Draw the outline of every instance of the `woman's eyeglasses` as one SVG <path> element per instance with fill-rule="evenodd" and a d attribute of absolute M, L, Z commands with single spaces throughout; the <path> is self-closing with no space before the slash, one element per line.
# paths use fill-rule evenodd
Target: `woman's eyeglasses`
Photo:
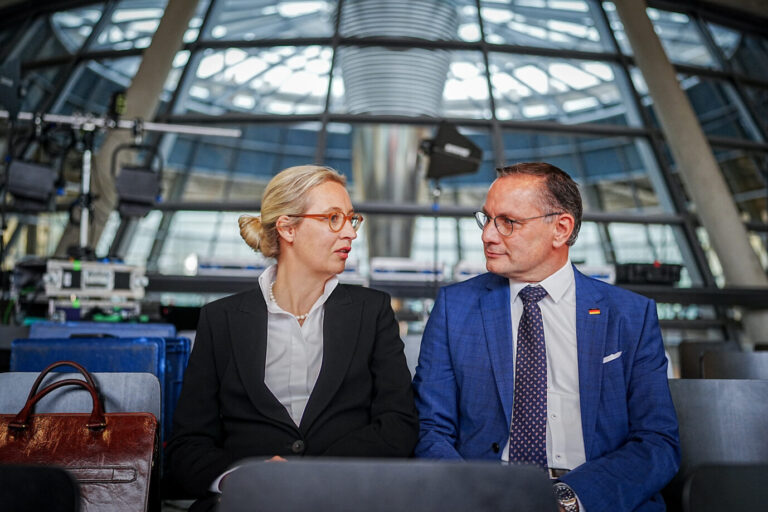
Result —
<path fill-rule="evenodd" d="M 357 231 L 364 219 L 362 215 L 357 213 L 353 213 L 346 215 L 340 211 L 335 211 L 324 214 L 313 214 L 287 215 L 291 217 L 312 218 L 318 220 L 327 220 L 331 231 L 333 232 L 337 232 L 341 231 L 346 221 L 349 221 L 353 229 Z"/>

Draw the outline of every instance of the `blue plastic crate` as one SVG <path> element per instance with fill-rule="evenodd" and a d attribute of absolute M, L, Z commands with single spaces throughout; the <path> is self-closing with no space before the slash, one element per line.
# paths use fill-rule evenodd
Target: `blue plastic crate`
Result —
<path fill-rule="evenodd" d="M 31 323 L 29 330 L 29 338 L 66 338 L 79 334 L 112 336 L 124 338 L 153 337 L 171 338 L 176 336 L 176 329 L 173 324 L 161 323 L 122 323 L 100 322 L 57 322 L 46 321 Z"/>
<path fill-rule="evenodd" d="M 156 375 L 161 384 L 162 417 L 157 419 L 161 422 L 162 433 L 161 439 L 168 439 L 171 433 L 173 415 L 181 390 L 184 372 L 189 358 L 191 342 L 188 338 L 163 338 L 159 337 L 119 338 L 47 338 L 14 340 L 11 345 L 10 371 L 40 371 L 53 362 L 66 359 L 78 362 L 91 372 L 147 372 Z"/>
<path fill-rule="evenodd" d="M 182 388 L 184 374 L 189 358 L 191 346 L 191 342 L 189 338 L 180 337 L 178 338 L 166 338 L 165 379 L 164 385 L 165 401 L 165 408 L 163 414 L 163 423 L 162 427 L 164 435 L 164 439 L 169 439 L 171 434 L 173 416 Z"/>
<path fill-rule="evenodd" d="M 166 342 L 164 338 L 84 338 L 16 339 L 11 344 L 10 370 L 20 372 L 39 372 L 53 362 L 64 360 L 71 360 L 79 363 L 90 372 L 145 372 L 154 374 L 161 383 L 161 410 L 163 415 L 166 410 L 166 393 L 164 388 L 166 380 Z M 75 371 L 67 367 L 62 367 L 62 371 Z M 157 420 L 164 421 L 164 417 Z"/>

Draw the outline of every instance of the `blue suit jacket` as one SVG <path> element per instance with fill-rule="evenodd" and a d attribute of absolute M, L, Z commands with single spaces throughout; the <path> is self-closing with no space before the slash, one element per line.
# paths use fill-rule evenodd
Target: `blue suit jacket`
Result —
<path fill-rule="evenodd" d="M 666 372 L 667 363 L 654 302 L 644 297 L 587 277 L 575 270 L 577 347 L 582 428 L 587 461 L 560 479 L 572 487 L 588 512 L 602 511 L 665 510 L 659 491 L 677 472 L 680 456 L 677 418 L 669 391 Z M 414 384 L 420 419 L 420 436 L 416 451 L 419 457 L 454 459 L 500 459 L 499 449 L 507 443 L 512 408 L 514 381 L 509 286 L 508 279 L 492 274 L 484 274 L 473 279 L 441 289 L 424 332 Z M 618 353 L 622 355 L 604 363 L 604 357 Z"/>

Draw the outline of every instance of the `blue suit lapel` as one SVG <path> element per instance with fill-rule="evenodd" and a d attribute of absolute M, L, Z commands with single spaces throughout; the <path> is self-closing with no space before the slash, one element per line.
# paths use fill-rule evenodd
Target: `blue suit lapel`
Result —
<path fill-rule="evenodd" d="M 481 312 L 485 336 L 488 346 L 494 377 L 507 421 L 509 422 L 512 412 L 514 384 L 513 344 L 511 322 L 509 282 L 504 278 L 493 274 L 487 286 L 489 291 L 480 297 Z"/>
<path fill-rule="evenodd" d="M 576 324 L 580 397 L 581 415 L 585 452 L 589 461 L 595 434 L 595 428 L 602 383 L 603 359 L 607 328 L 610 312 L 608 304 L 603 302 L 604 297 L 602 293 L 598 291 L 591 280 L 574 269 L 575 273 L 576 297 Z M 594 314 L 589 314 L 592 309 Z"/>

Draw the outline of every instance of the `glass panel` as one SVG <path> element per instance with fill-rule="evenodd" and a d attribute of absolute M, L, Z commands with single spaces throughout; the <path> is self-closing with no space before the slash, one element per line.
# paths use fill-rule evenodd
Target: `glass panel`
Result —
<path fill-rule="evenodd" d="M 768 88 L 750 87 L 745 87 L 748 97 L 751 101 L 750 107 L 754 114 L 755 119 L 762 124 L 764 131 L 768 131 Z"/>
<path fill-rule="evenodd" d="M 450 118 L 478 118 L 491 119 L 491 114 L 489 100 L 488 81 L 486 77 L 485 67 L 482 54 L 473 52 L 452 52 L 451 64 L 445 82 L 445 86 L 443 90 L 443 105 L 442 116 Z"/>
<path fill-rule="evenodd" d="M 621 240 L 621 243 L 613 245 L 617 263 L 652 263 L 657 261 L 666 264 L 680 264 L 684 265 L 679 283 L 679 287 L 691 287 L 691 281 L 687 267 L 691 262 L 684 262 L 678 242 L 681 238 L 681 233 L 674 233 L 679 229 L 672 226 L 655 224 L 651 225 L 616 223 L 609 223 L 608 232 L 613 240 Z"/>
<path fill-rule="evenodd" d="M 764 232 L 748 232 L 749 240 L 750 244 L 755 251 L 764 270 L 768 271 L 768 233 Z"/>
<path fill-rule="evenodd" d="M 704 251 L 709 267 L 717 286 L 721 288 L 725 286 L 725 279 L 722 266 L 716 253 L 711 243 L 708 232 L 702 227 L 697 227 L 696 232 L 697 236 L 702 249 Z"/>
<path fill-rule="evenodd" d="M 209 261 L 226 259 L 230 263 L 237 261 L 244 263 L 254 262 L 259 258 L 244 242 L 240 236 L 237 220 L 241 212 L 204 212 L 182 211 L 174 214 L 158 263 L 158 269 L 161 273 L 174 274 L 188 273 L 184 263 L 190 258 Z"/>
<path fill-rule="evenodd" d="M 764 116 L 759 115 L 766 102 L 768 95 L 758 88 L 745 88 L 757 110 L 744 105 L 739 94 L 728 82 L 705 77 L 677 74 L 680 85 L 687 95 L 704 131 L 709 135 L 760 141 L 762 136 L 754 122 L 764 122 Z M 653 102 L 648 92 L 645 81 L 639 69 L 633 67 L 630 72 L 634 86 L 641 97 L 642 103 L 650 115 L 654 127 L 660 128 L 657 115 L 653 108 Z"/>
<path fill-rule="evenodd" d="M 721 49 L 725 57 L 733 66 L 734 70 L 756 79 L 768 80 L 768 40 L 752 34 L 741 33 L 731 29 L 711 23 L 707 23 L 717 44 Z"/>
<path fill-rule="evenodd" d="M 276 114 L 304 114 L 319 113 L 324 110 L 328 84 L 332 50 L 330 48 L 318 46 L 300 47 L 283 47 L 248 49 L 231 48 L 220 50 L 206 49 L 197 61 L 190 64 L 194 66 L 194 73 L 184 95 L 179 100 L 178 113 L 197 112 L 214 115 L 230 112 L 242 112 Z"/>
<path fill-rule="evenodd" d="M 110 214 L 106 222 L 99 239 L 95 246 L 95 254 L 101 257 L 107 255 L 121 222 L 119 213 L 114 209 Z"/>
<path fill-rule="evenodd" d="M 348 181 L 351 177 L 352 171 L 352 158 L 353 152 L 352 133 L 353 129 L 352 125 L 340 123 L 329 123 L 326 128 L 326 139 L 325 156 L 323 164 L 335 169 L 340 172 L 348 174 Z M 354 187 L 350 187 L 349 191 L 352 197 L 353 201 L 357 199 Z"/>
<path fill-rule="evenodd" d="M 33 217 L 9 214 L 6 219 L 7 227 L 5 234 L 7 243 L 14 233 L 18 229 L 14 242 L 6 246 L 6 257 L 3 265 L 3 269 L 12 269 L 15 263 L 29 257 L 52 257 L 62 233 L 68 222 L 67 213 L 58 213 L 42 212 Z M 28 252 L 29 247 L 34 247 L 34 252 Z"/>
<path fill-rule="evenodd" d="M 184 260 L 192 255 L 206 255 L 211 248 L 211 241 L 216 235 L 216 230 L 221 228 L 216 221 L 220 213 L 214 212 L 178 211 L 174 214 L 167 233 L 158 263 L 158 272 L 172 274 L 184 274 Z M 235 223 L 223 237 L 228 239 L 237 224 Z M 244 248 L 248 248 L 243 244 Z"/>
<path fill-rule="evenodd" d="M 137 228 L 132 237 L 125 256 L 125 263 L 133 265 L 145 265 L 156 237 L 157 233 L 162 217 L 162 212 L 158 211 L 151 211 L 143 218 L 139 220 Z"/>
<path fill-rule="evenodd" d="M 141 61 L 141 56 L 99 61 L 90 61 L 80 65 L 70 79 L 70 85 L 63 96 L 58 98 L 56 111 L 63 114 L 82 113 L 92 113 L 96 115 L 101 115 L 105 114 L 109 105 L 111 96 L 116 92 L 125 90 L 129 87 Z"/>
<path fill-rule="evenodd" d="M 58 32 L 56 27 L 48 22 L 49 21 L 44 19 L 30 25 L 30 28 L 26 34 L 23 34 L 18 43 L 18 46 L 10 51 L 10 58 L 16 57 L 23 63 L 70 55 L 75 52 L 77 48 L 69 48 L 63 39 L 67 37 Z"/>
<path fill-rule="evenodd" d="M 54 13 L 51 17 L 51 25 L 56 38 L 70 54 L 75 53 L 84 43 L 91 33 L 95 24 L 100 20 L 103 8 L 103 5 L 92 5 L 87 7 Z"/>
<path fill-rule="evenodd" d="M 187 43 L 195 42 L 198 38 L 199 33 L 205 14 L 208 10 L 211 0 L 197 0 L 198 4 L 197 8 L 189 23 L 188 28 L 183 37 L 183 41 Z"/>
<path fill-rule="evenodd" d="M 686 64 L 712 68 L 719 67 L 708 50 L 698 29 L 693 21 L 686 14 L 661 10 L 653 8 L 647 8 L 647 13 L 670 61 L 674 63 Z M 632 56 L 633 52 L 625 33 L 623 25 L 612 2 L 604 2 L 603 5 L 614 33 L 623 53 Z"/>
<path fill-rule="evenodd" d="M 51 97 L 59 80 L 63 78 L 65 67 L 61 66 L 50 67 L 34 69 L 22 74 L 22 80 L 26 85 L 26 93 L 22 100 L 21 111 L 27 111 L 34 112 L 41 111 L 44 105 Z"/>
<path fill-rule="evenodd" d="M 517 45 L 588 51 L 603 51 L 609 48 L 607 42 L 601 41 L 600 34 L 596 27 L 590 2 L 583 0 L 567 0 L 527 2 L 501 2 L 497 0 L 481 0 L 481 11 L 486 39 L 489 43 Z"/>
<path fill-rule="evenodd" d="M 240 0 L 219 0 L 216 4 L 206 32 L 202 38 L 217 40 L 244 40 L 313 37 L 329 37 L 333 34 L 334 26 L 335 0 L 288 0 L 264 2 L 256 2 Z"/>
<path fill-rule="evenodd" d="M 457 39 L 465 41 L 479 41 L 481 37 L 480 29 L 478 21 L 478 16 L 476 2 L 475 0 L 458 0 L 454 2 L 457 7 L 456 12 L 458 20 Z"/>
<path fill-rule="evenodd" d="M 577 241 L 570 249 L 570 257 L 572 262 L 591 266 L 604 265 L 613 262 L 606 257 L 606 248 L 606 239 L 604 226 L 593 222 L 582 222 Z"/>
<path fill-rule="evenodd" d="M 122 0 L 112 14 L 110 21 L 104 27 L 92 45 L 91 50 L 104 50 L 108 49 L 119 50 L 148 47 L 157 28 L 166 6 L 167 0 Z M 197 37 L 202 20 L 210 0 L 202 0 L 198 2 L 196 11 L 189 23 L 189 27 L 183 37 L 184 42 L 193 42 Z"/>
<path fill-rule="evenodd" d="M 666 204 L 665 194 L 660 181 L 658 169 L 645 140 L 626 137 L 594 137 L 503 131 L 505 163 L 545 161 L 559 167 L 569 174 L 579 183 L 586 210 L 619 212 L 636 211 L 648 212 L 671 211 L 671 206 Z"/>
<path fill-rule="evenodd" d="M 437 254 L 439 263 L 444 265 L 445 274 L 445 280 L 450 282 L 455 274 L 455 267 L 459 261 L 479 267 L 483 267 L 485 263 L 481 233 L 474 219 L 464 218 L 458 219 L 441 217 L 437 219 L 438 225 L 437 239 L 439 244 Z M 417 262 L 426 263 L 434 263 L 435 249 L 435 217 L 415 217 L 410 259 Z M 428 286 L 429 282 L 424 283 Z"/>
<path fill-rule="evenodd" d="M 237 139 L 212 137 L 200 138 L 188 136 L 172 136 L 169 153 L 166 157 L 168 177 L 172 181 L 167 190 L 173 190 L 172 200 L 206 201 L 227 199 L 232 200 L 259 200 L 266 184 L 278 171 L 291 166 L 312 163 L 315 158 L 319 123 L 304 123 L 299 125 L 246 125 L 237 127 L 243 130 L 242 137 Z M 348 173 L 348 168 L 339 168 L 340 173 Z"/>
<path fill-rule="evenodd" d="M 110 49 L 121 50 L 136 48 L 146 48 L 150 43 L 153 35 L 158 26 L 168 0 L 143 0 L 138 2 L 130 0 L 122 0 L 112 14 L 110 21 L 105 26 L 94 42 L 91 49 L 96 50 Z"/>
<path fill-rule="evenodd" d="M 6 49 L 3 53 L 7 52 L 11 43 L 16 36 L 19 31 L 19 27 L 8 27 L 0 30 L 0 45 Z"/>
<path fill-rule="evenodd" d="M 669 59 L 675 63 L 696 65 L 706 67 L 718 67 L 707 48 L 699 31 L 695 24 L 686 14 L 659 10 L 652 8 L 648 8 L 647 13 L 662 44 Z"/>
<path fill-rule="evenodd" d="M 768 199 L 768 154 L 735 149 L 719 149 L 715 147 L 714 152 L 727 183 L 737 205 L 746 220 L 761 222 L 768 222 L 768 212 L 765 207 Z"/>
<path fill-rule="evenodd" d="M 92 60 L 78 66 L 69 78 L 69 83 L 52 107 L 52 111 L 63 114 L 82 113 L 88 113 L 98 115 L 106 114 L 112 96 L 115 92 L 128 90 L 141 63 L 141 56 L 114 59 Z M 177 86 L 181 70 L 188 57 L 188 51 L 183 51 L 178 53 L 164 85 L 164 90 L 161 96 L 161 111 Z"/>
<path fill-rule="evenodd" d="M 627 55 L 632 55 L 633 52 L 623 28 L 623 24 L 620 19 L 616 11 L 616 8 L 613 2 L 608 1 L 604 1 L 602 5 L 608 19 L 610 28 L 614 32 L 614 36 L 620 48 L 621 52 Z"/>
<path fill-rule="evenodd" d="M 712 135 L 753 140 L 759 140 L 760 136 L 757 130 L 751 129 L 750 120 L 744 118 L 748 115 L 746 109 L 739 107 L 741 101 L 738 95 L 731 85 L 726 82 L 702 77 L 679 75 L 681 87 L 686 93 L 705 133 Z"/>
<path fill-rule="evenodd" d="M 628 124 L 627 110 L 630 98 L 622 93 L 615 78 L 618 70 L 611 64 L 595 61 L 569 60 L 533 56 L 490 53 L 490 69 L 496 107 L 497 118 L 501 120 L 516 119 L 529 119 L 543 121 L 555 121 L 567 124 L 577 123 Z"/>

